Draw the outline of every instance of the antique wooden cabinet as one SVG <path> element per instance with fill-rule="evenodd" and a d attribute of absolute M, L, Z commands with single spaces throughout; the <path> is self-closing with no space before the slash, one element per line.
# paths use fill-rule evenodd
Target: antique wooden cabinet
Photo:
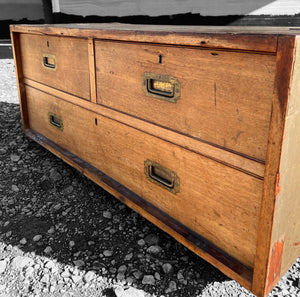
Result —
<path fill-rule="evenodd" d="M 11 29 L 24 130 L 27 135 L 80 171 L 123 202 L 171 235 L 187 247 L 258 296 L 266 296 L 300 254 L 300 76 L 300 43 L 297 28 L 266 28 L 141 26 L 118 24 L 70 24 L 49 26 L 12 25 Z"/>

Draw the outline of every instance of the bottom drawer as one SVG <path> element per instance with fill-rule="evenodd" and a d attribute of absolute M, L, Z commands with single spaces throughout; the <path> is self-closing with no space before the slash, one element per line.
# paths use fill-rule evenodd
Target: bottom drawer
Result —
<path fill-rule="evenodd" d="M 30 128 L 35 130 L 92 165 L 166 213 L 187 227 L 203 237 L 248 267 L 253 267 L 256 248 L 257 231 L 263 182 L 253 177 L 165 141 L 128 126 L 122 124 L 30 87 L 26 87 L 27 104 Z"/>

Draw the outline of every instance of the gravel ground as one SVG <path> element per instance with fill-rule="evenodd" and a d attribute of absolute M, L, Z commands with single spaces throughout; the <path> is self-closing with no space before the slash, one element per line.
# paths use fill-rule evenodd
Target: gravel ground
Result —
<path fill-rule="evenodd" d="M 192 253 L 172 238 L 144 219 L 75 170 L 25 136 L 22 131 L 12 59 L 1 59 L 0 64 L 0 223 L 0 297 L 43 296 L 104 296 L 108 297 L 185 296 L 221 297 L 236 296 L 245 297 L 254 296 L 238 284 Z M 300 257 L 269 296 L 300 296 Z"/>

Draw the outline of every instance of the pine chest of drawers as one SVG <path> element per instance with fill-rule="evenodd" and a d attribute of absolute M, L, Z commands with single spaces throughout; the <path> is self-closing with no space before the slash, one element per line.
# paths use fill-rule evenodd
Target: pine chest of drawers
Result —
<path fill-rule="evenodd" d="M 24 130 L 27 135 L 76 168 L 126 204 L 171 235 L 184 245 L 259 296 L 265 296 L 300 255 L 300 98 L 300 44 L 296 29 L 288 28 L 189 27 L 143 26 L 112 24 L 71 25 L 42 26 L 14 25 L 11 29 Z"/>

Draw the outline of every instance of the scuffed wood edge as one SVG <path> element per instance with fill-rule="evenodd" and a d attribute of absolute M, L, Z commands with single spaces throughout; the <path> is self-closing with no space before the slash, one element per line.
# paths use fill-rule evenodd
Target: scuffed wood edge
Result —
<path fill-rule="evenodd" d="M 164 26 L 165 30 L 156 30 L 154 26 L 149 26 L 150 30 L 147 29 L 147 25 L 138 26 L 123 24 L 103 24 L 93 27 L 93 24 L 90 24 L 90 28 L 77 26 L 73 24 L 70 26 L 58 25 L 54 26 L 40 25 L 10 25 L 11 31 L 26 33 L 49 35 L 66 36 L 86 38 L 92 38 L 123 41 L 134 42 L 144 42 L 149 43 L 177 45 L 194 46 L 205 48 L 213 48 L 260 52 L 275 53 L 277 48 L 277 34 L 263 34 L 263 32 L 251 33 L 236 32 L 232 33 L 226 32 L 211 32 L 205 32 L 205 27 L 203 27 L 203 32 L 201 32 L 201 26 L 193 27 L 186 27 L 188 30 L 176 30 L 176 26 Z"/>
<path fill-rule="evenodd" d="M 11 33 L 11 39 L 13 51 L 16 79 L 17 83 L 18 93 L 20 105 L 21 115 L 23 124 L 23 128 L 25 129 L 29 127 L 29 122 L 27 110 L 27 105 L 26 94 L 24 84 L 23 70 L 22 69 L 21 52 L 20 37 L 20 33 L 12 32 Z"/>
<path fill-rule="evenodd" d="M 122 202 L 170 235 L 182 244 L 199 256 L 217 268 L 229 277 L 234 279 L 247 289 L 251 288 L 252 270 L 223 252 L 206 240 L 188 229 L 176 221 L 171 217 L 140 197 L 135 194 L 97 169 L 63 148 L 59 146 L 47 138 L 32 129 L 26 129 L 24 134 L 41 145 L 86 176 Z"/>
<path fill-rule="evenodd" d="M 276 72 L 272 104 L 272 110 L 269 134 L 268 139 L 268 146 L 264 179 L 264 187 L 262 195 L 262 201 L 260 219 L 258 229 L 257 245 L 253 277 L 252 292 L 258 296 L 266 296 L 272 287 L 268 285 L 268 271 L 272 254 L 272 248 L 271 244 L 273 223 L 276 197 L 277 185 L 282 147 L 282 143 L 289 91 L 293 66 L 293 59 L 295 48 L 295 36 L 280 36 L 278 39 L 278 48 L 277 55 Z"/>
<path fill-rule="evenodd" d="M 89 70 L 90 88 L 90 96 L 91 102 L 96 103 L 97 103 L 96 86 L 96 77 L 95 64 L 95 60 L 94 56 L 95 56 L 94 44 L 94 40 L 93 38 L 89 38 L 88 40 L 89 64 Z"/>

